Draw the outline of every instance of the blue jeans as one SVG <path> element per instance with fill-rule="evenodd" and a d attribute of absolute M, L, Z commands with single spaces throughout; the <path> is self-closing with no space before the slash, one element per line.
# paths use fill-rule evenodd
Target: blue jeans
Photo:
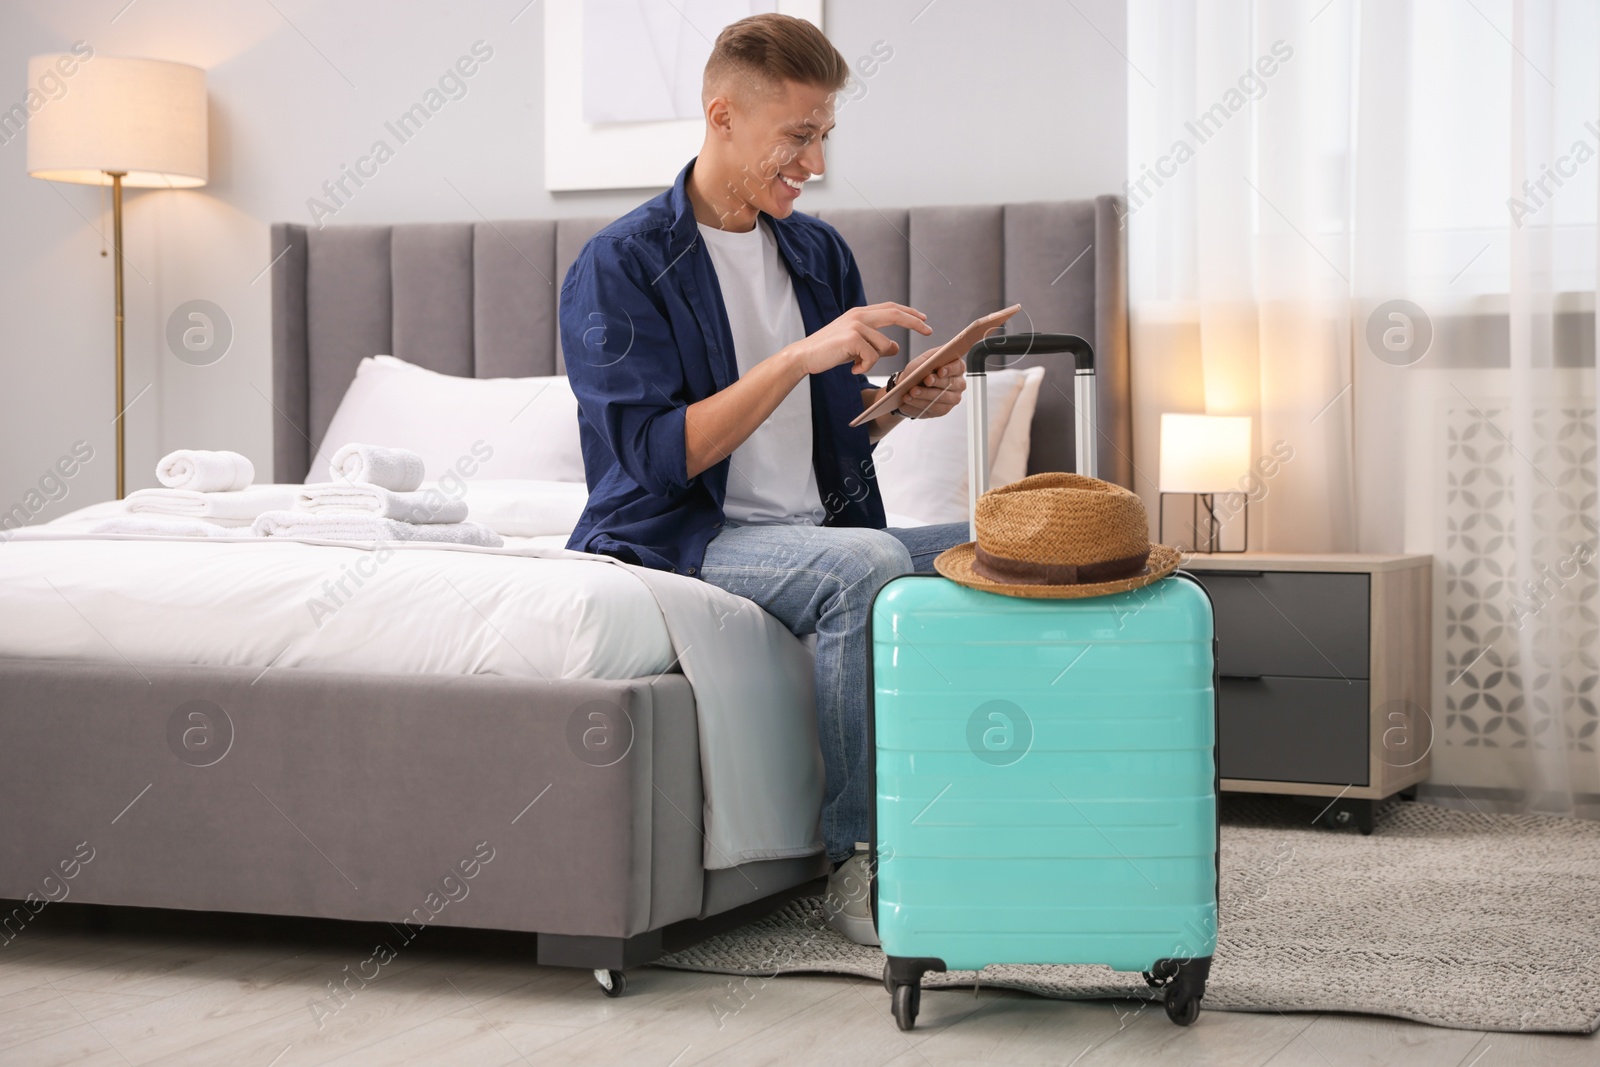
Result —
<path fill-rule="evenodd" d="M 886 581 L 909 572 L 930 572 L 935 555 L 969 539 L 967 523 L 884 530 L 777 525 L 728 525 L 709 543 L 699 574 L 703 580 L 755 602 L 798 636 L 816 633 L 815 687 L 819 734 L 826 776 L 822 826 L 827 855 L 836 861 L 846 858 L 868 837 L 870 796 L 867 787 L 867 722 L 872 698 L 867 689 L 867 623 L 873 596 Z"/>

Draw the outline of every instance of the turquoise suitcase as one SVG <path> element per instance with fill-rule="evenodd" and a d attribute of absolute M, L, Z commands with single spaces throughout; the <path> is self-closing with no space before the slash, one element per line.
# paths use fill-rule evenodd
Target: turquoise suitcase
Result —
<path fill-rule="evenodd" d="M 921 976 L 928 971 L 978 970 L 989 964 L 1096 964 L 1143 973 L 1150 986 L 1162 988 L 1168 1017 L 1183 1026 L 1197 1019 L 1216 943 L 1218 869 L 1215 638 L 1210 598 L 1200 582 L 1180 571 L 1138 590 L 1082 599 L 1029 599 L 984 592 L 929 574 L 896 578 L 878 591 L 869 620 L 870 717 L 874 921 L 887 959 L 884 975 L 899 1028 L 911 1030 L 919 1009 Z M 988 356 L 1070 352 L 1075 368 L 1076 464 L 1080 473 L 1095 473 L 1094 358 L 1088 342 L 1071 334 L 1032 334 L 991 336 L 967 355 L 970 505 L 987 486 L 986 363 Z"/>
<path fill-rule="evenodd" d="M 1217 926 L 1217 781 L 1213 619 L 1209 599 L 1200 583 L 1181 572 L 1136 591 L 1074 600 L 1025 599 L 978 591 L 935 576 L 904 576 L 882 587 L 871 615 L 874 918 L 887 961 L 885 979 L 901 1029 L 914 1025 L 924 971 L 979 970 L 989 963 L 1094 964 L 1143 973 L 1152 986 L 1164 986 L 1167 1015 L 1184 1026 L 1196 1019 L 1215 946 Z"/>

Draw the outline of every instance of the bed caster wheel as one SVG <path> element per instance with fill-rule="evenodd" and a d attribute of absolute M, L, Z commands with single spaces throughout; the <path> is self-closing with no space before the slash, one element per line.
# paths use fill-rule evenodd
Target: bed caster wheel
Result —
<path fill-rule="evenodd" d="M 893 1014 L 898 1027 L 902 1031 L 913 1030 L 920 1006 L 920 985 L 902 984 L 893 988 Z"/>
<path fill-rule="evenodd" d="M 624 973 L 618 970 L 600 969 L 594 969 L 593 974 L 605 996 L 609 998 L 620 997 L 626 988 L 626 981 Z"/>
<path fill-rule="evenodd" d="M 1170 1020 L 1180 1026 L 1188 1026 L 1197 1020 L 1200 1013 L 1200 1001 L 1198 997 L 1178 994 L 1177 990 L 1171 990 L 1165 998 L 1165 1010 Z"/>

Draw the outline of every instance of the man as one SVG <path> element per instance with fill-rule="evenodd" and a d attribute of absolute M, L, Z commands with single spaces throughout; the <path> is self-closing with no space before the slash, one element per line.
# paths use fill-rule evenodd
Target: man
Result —
<path fill-rule="evenodd" d="M 850 74 L 843 58 L 814 25 L 788 16 L 765 13 L 733 23 L 719 35 L 704 73 L 704 146 L 668 190 L 604 229 L 585 246 L 565 279 L 560 298 L 560 328 L 568 375 L 579 400 L 583 451 L 590 498 L 568 546 L 697 577 L 754 601 L 798 635 L 816 634 L 816 702 L 827 785 L 822 823 L 827 853 L 835 863 L 829 922 L 854 940 L 876 945 L 865 890 L 869 873 L 863 852 L 872 800 L 867 791 L 867 617 L 876 589 L 898 574 L 930 570 L 934 555 L 968 538 L 965 523 L 888 531 L 871 459 L 872 447 L 905 418 L 941 417 L 955 408 L 965 387 L 959 360 L 918 384 L 897 410 L 857 429 L 847 424 L 882 393 L 864 378 L 877 360 L 899 352 L 884 330 L 894 325 L 929 334 L 923 313 L 895 302 L 867 306 L 861 277 L 849 248 L 833 228 L 793 209 L 807 179 L 824 173 L 824 142 L 834 124 L 833 100 Z"/>

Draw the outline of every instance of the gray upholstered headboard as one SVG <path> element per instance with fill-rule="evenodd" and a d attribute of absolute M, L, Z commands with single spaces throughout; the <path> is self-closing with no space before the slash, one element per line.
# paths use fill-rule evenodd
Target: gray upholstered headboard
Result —
<path fill-rule="evenodd" d="M 274 480 L 300 482 L 362 357 L 385 353 L 448 374 L 482 377 L 547 375 L 564 371 L 557 334 L 557 305 L 561 280 L 586 240 L 610 219 L 593 218 L 312 227 L 291 222 L 272 225 L 273 288 Z M 849 241 L 864 276 L 868 300 L 905 302 L 929 314 L 933 339 L 898 333 L 913 355 L 956 331 L 979 314 L 1019 301 L 1023 307 L 1010 329 L 1077 333 L 1091 340 L 1098 360 L 1099 476 L 1132 488 L 1126 250 L 1116 198 L 995 205 L 819 211 Z M 1075 449 L 1071 375 L 1065 356 L 1041 356 L 1048 369 L 1033 423 L 1029 472 L 1073 469 Z"/>

